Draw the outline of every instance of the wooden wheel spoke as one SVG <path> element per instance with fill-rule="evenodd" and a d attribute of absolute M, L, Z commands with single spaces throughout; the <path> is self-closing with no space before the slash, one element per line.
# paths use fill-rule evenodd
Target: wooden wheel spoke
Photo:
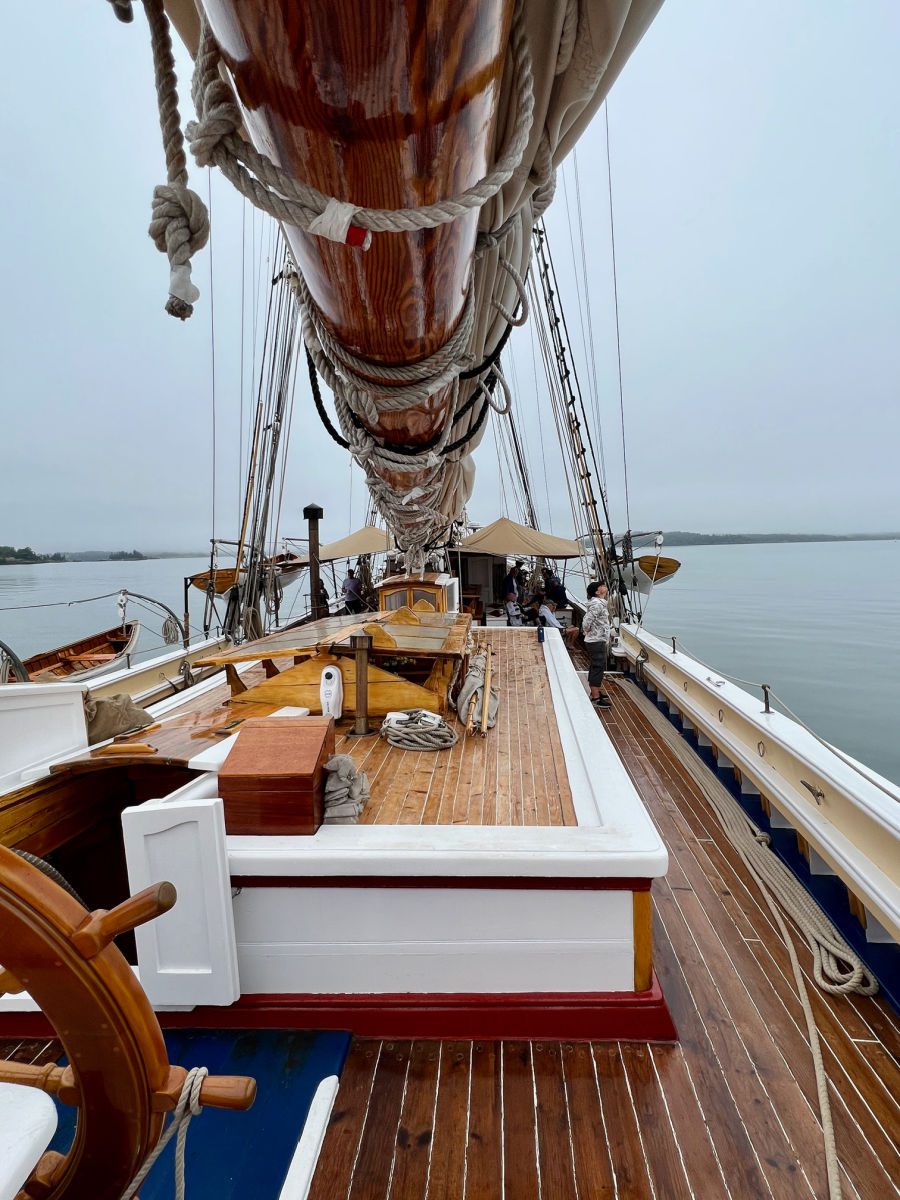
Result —
<path fill-rule="evenodd" d="M 0 1060 L 0 1083 L 6 1083 L 32 1087 L 54 1096 L 62 1103 L 78 1105 L 81 1099 L 81 1092 L 73 1070 L 70 1066 L 60 1067 L 52 1063 L 41 1066 L 32 1065 L 6 1060 Z"/>
<path fill-rule="evenodd" d="M 41 1158 L 24 1187 L 17 1195 L 16 1200 L 45 1200 L 52 1195 L 56 1181 L 65 1164 L 65 1157 L 57 1152 L 48 1150 Z"/>
<path fill-rule="evenodd" d="M 25 985 L 21 983 L 13 973 L 3 968 L 0 968 L 0 996 L 7 994 L 18 994 L 25 991 Z"/>

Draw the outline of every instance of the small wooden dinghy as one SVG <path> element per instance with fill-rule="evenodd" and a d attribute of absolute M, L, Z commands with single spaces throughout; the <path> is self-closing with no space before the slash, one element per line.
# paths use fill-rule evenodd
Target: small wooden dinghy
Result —
<path fill-rule="evenodd" d="M 283 587 L 293 583 L 307 566 L 307 560 L 302 556 L 289 552 L 285 552 L 266 559 L 263 569 L 264 573 L 273 568 L 279 581 Z M 191 586 L 205 593 L 208 589 L 211 577 L 216 595 L 223 595 L 236 585 L 238 574 L 236 567 L 215 568 L 212 573 L 208 570 L 196 574 L 190 577 Z"/>
<path fill-rule="evenodd" d="M 134 650 L 140 631 L 140 621 L 132 621 L 55 649 L 32 656 L 22 662 L 31 682 L 53 682 L 72 679 L 82 680 L 108 671 Z M 19 682 L 14 671 L 10 675 L 8 682 Z"/>

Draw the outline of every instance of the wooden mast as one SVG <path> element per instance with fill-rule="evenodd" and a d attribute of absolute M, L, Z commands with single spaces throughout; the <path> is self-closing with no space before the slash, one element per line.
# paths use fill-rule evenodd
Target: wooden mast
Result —
<path fill-rule="evenodd" d="M 487 173 L 495 139 L 496 113 L 513 0 L 304 0 L 202 0 L 211 26 L 231 75 L 252 143 L 286 170 L 328 195 L 363 206 L 398 209 L 435 203 L 473 185 Z M 375 234 L 367 252 L 287 228 L 286 235 L 313 297 L 332 333 L 355 354 L 385 365 L 413 363 L 429 356 L 449 338 L 461 316 L 476 238 L 478 213 L 473 211 L 437 229 L 407 234 Z M 441 427 L 450 394 L 448 387 L 421 405 L 383 417 L 370 431 L 387 442 L 414 444 L 429 440 Z"/>

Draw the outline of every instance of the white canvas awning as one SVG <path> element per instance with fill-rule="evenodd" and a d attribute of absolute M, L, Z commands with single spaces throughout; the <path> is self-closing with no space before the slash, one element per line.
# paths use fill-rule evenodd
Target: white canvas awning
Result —
<path fill-rule="evenodd" d="M 505 518 L 501 518 L 462 540 L 459 548 L 467 552 L 481 553 L 504 557 L 530 558 L 535 557 L 558 559 L 580 557 L 582 552 L 577 542 L 571 539 L 549 535 Z"/>
<path fill-rule="evenodd" d="M 389 531 L 372 526 L 365 526 L 346 537 L 331 543 L 320 545 L 319 562 L 328 562 L 348 558 L 352 559 L 367 554 L 385 553 L 394 550 L 394 543 Z M 308 555 L 303 555 L 303 561 L 308 564 Z"/>

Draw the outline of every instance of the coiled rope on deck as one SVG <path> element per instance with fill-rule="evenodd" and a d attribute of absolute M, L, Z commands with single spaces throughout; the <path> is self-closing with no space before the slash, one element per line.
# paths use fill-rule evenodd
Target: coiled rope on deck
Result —
<path fill-rule="evenodd" d="M 433 714 L 421 709 L 413 709 L 404 714 L 406 719 L 402 724 L 390 723 L 385 719 L 379 734 L 391 745 L 403 749 L 417 751 L 434 751 L 452 748 L 460 738 L 458 734 L 443 718 L 438 726 L 433 723 Z"/>
<path fill-rule="evenodd" d="M 635 685 L 628 686 L 629 694 L 697 785 L 756 884 L 778 928 L 789 955 L 800 1002 L 803 1009 L 814 1067 L 825 1154 L 830 1199 L 841 1199 L 840 1165 L 837 1153 L 828 1088 L 817 1025 L 797 952 L 783 913 L 793 921 L 812 952 L 814 980 L 821 989 L 833 995 L 861 994 L 874 995 L 879 984 L 793 873 L 770 849 L 770 837 L 759 829 L 708 767 L 700 761 L 667 719 Z"/>

